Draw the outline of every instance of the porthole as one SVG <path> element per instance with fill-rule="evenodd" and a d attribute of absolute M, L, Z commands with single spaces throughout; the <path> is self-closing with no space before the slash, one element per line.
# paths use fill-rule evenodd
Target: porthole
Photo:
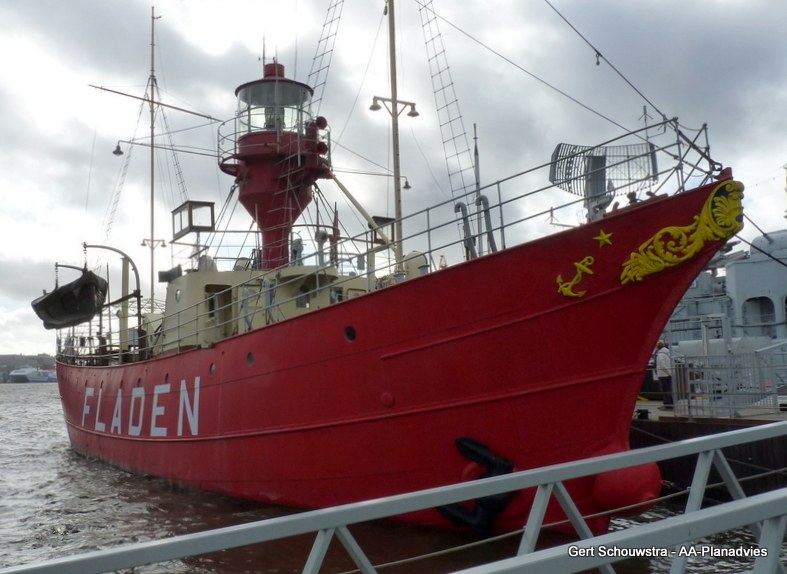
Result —
<path fill-rule="evenodd" d="M 209 369 L 209 371 L 211 375 L 215 375 L 216 370 L 216 366 L 215 363 L 211 363 Z"/>
<path fill-rule="evenodd" d="M 355 328 L 351 326 L 347 326 L 344 331 L 345 339 L 349 342 L 353 342 L 356 338 L 356 332 Z"/>
<path fill-rule="evenodd" d="M 248 365 L 252 365 L 254 362 L 254 357 L 253 353 L 249 352 L 246 359 Z"/>

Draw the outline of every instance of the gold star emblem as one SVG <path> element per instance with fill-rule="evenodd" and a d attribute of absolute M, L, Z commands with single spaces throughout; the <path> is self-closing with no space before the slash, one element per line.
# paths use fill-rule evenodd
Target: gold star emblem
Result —
<path fill-rule="evenodd" d="M 605 245 L 612 245 L 611 236 L 612 238 L 613 233 L 606 233 L 602 228 L 599 234 L 593 238 L 599 242 L 599 247 L 603 247 Z"/>

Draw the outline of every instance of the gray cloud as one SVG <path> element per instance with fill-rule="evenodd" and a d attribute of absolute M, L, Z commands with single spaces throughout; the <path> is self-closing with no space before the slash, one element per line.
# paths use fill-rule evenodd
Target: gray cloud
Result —
<path fill-rule="evenodd" d="M 142 0 L 131 2 L 33 0 L 0 4 L 0 37 L 32 42 L 70 74 L 20 67 L 27 76 L 0 74 L 0 107 L 5 111 L 0 133 L 0 189 L 5 200 L 0 214 L 29 220 L 24 237 L 11 237 L 0 227 L 2 241 L 29 244 L 0 260 L 0 293 L 7 305 L 24 310 L 43 287 L 51 288 L 52 262 L 73 248 L 71 263 L 82 260 L 78 242 L 66 247 L 63 231 L 80 215 L 80 240 L 102 241 L 104 220 L 125 159 L 110 155 L 116 141 L 132 135 L 141 103 L 117 96 L 95 97 L 87 82 L 142 96 L 149 71 L 150 5 Z M 693 128 L 708 122 L 715 159 L 731 166 L 750 188 L 746 201 L 750 216 L 767 230 L 782 226 L 784 208 L 781 165 L 787 161 L 783 139 L 787 94 L 786 3 L 725 0 L 637 0 L 553 0 L 553 4 L 660 110 Z M 558 141 L 592 144 L 621 133 L 619 128 L 575 105 L 493 53 L 490 48 L 626 127 L 639 128 L 644 102 L 603 62 L 597 67 L 594 53 L 545 3 L 498 0 L 481 3 L 458 3 L 435 1 L 446 51 L 471 147 L 473 123 L 478 125 L 483 180 L 488 183 L 547 160 Z M 387 71 L 381 71 L 387 44 L 384 20 L 374 49 L 383 3 L 346 4 L 322 109 L 341 145 L 334 148 L 335 167 L 379 171 L 389 164 L 388 123 L 368 111 L 371 95 L 388 95 Z M 184 8 L 245 17 L 250 5 L 238 0 L 206 1 L 199 3 L 163 3 L 157 25 L 158 75 L 164 101 L 222 118 L 232 117 L 235 87 L 261 75 L 262 37 L 240 37 L 219 55 L 200 48 L 207 40 L 180 20 Z M 416 101 L 422 117 L 402 122 L 403 169 L 414 189 L 407 195 L 409 212 L 446 197 L 448 185 L 416 3 L 401 1 L 396 5 L 401 25 L 400 98 Z M 147 173 L 145 148 L 136 148 L 113 224 L 112 239 L 138 243 L 147 232 L 138 229 L 147 209 Z M 300 0 L 302 23 L 297 53 L 291 45 L 278 51 L 278 56 L 298 81 L 306 81 L 324 16 L 324 2 Z M 222 202 L 232 182 L 207 157 L 180 155 L 184 177 L 192 198 Z M 216 128 L 196 129 L 204 120 L 168 111 L 176 146 L 214 149 Z M 375 213 L 391 212 L 385 179 L 346 176 Z M 116 116 L 82 114 L 75 93 L 100 103 L 118 101 Z M 169 236 L 168 212 L 179 200 L 179 191 L 163 192 L 157 234 Z M 25 327 L 29 352 L 49 351 L 51 334 Z M 30 205 L 27 211 L 17 194 L 46 196 L 46 205 Z M 161 162 L 159 179 L 162 188 L 175 177 Z M 138 135 L 147 130 L 144 108 Z M 19 90 L 29 82 L 37 93 Z M 233 30 L 217 29 L 210 33 L 223 35 Z M 338 195 L 325 183 L 325 193 Z M 135 251 L 144 262 L 145 250 Z M 278 49 L 268 46 L 268 57 Z"/>

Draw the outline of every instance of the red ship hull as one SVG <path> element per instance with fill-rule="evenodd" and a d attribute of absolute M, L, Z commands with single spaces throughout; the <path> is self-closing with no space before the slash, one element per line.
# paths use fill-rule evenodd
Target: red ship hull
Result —
<path fill-rule="evenodd" d="M 726 238 L 707 239 L 685 260 L 640 277 L 621 279 L 625 261 L 668 227 L 692 225 L 718 185 L 714 184 L 667 198 L 652 199 L 614 213 L 596 222 L 511 248 L 215 343 L 211 346 L 124 365 L 101 367 L 58 363 L 58 381 L 70 439 L 75 450 L 129 470 L 228 495 L 305 508 L 323 507 L 457 482 L 479 476 L 483 469 L 463 456 L 455 446 L 456 438 L 471 437 L 523 470 L 627 449 L 629 428 L 637 396 L 653 346 L 679 298 Z M 583 514 L 607 509 L 609 479 L 591 477 L 567 486 Z M 632 502 L 658 493 L 659 475 L 649 466 L 623 482 Z M 520 492 L 497 519 L 494 528 L 522 528 L 533 495 Z M 437 512 L 425 512 L 407 519 L 430 523 L 445 522 Z M 597 531 L 607 527 L 602 517 L 590 525 Z M 555 508 L 546 520 L 560 517 Z"/>

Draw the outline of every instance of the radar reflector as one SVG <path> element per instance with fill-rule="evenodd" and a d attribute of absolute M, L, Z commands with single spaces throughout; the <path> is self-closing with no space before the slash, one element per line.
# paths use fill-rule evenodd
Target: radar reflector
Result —
<path fill-rule="evenodd" d="M 552 156 L 549 178 L 554 185 L 568 192 L 584 197 L 589 220 L 592 220 L 600 216 L 615 196 L 639 191 L 649 186 L 651 182 L 657 179 L 657 166 L 655 145 L 648 143 L 595 147 L 561 143 L 556 146 Z"/>

